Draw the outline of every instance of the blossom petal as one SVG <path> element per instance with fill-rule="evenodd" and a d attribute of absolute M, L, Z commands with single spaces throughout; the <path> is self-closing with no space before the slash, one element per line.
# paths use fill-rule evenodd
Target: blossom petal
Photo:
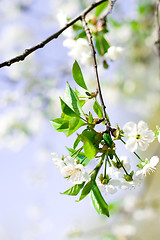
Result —
<path fill-rule="evenodd" d="M 150 159 L 150 163 L 152 167 L 154 167 L 158 164 L 159 160 L 159 157 L 158 156 L 154 156 Z"/>
<path fill-rule="evenodd" d="M 135 135 L 137 131 L 137 127 L 135 123 L 133 122 L 128 122 L 124 125 L 123 129 L 124 133 L 129 136 L 134 136 Z"/>
<path fill-rule="evenodd" d="M 140 122 L 139 120 L 138 126 L 138 130 L 143 130 L 143 131 L 148 129 L 148 127 L 147 123 L 141 120 Z"/>
<path fill-rule="evenodd" d="M 138 145 L 137 142 L 136 138 L 129 138 L 127 141 L 125 146 L 128 151 L 135 152 L 133 151 L 137 150 Z"/>
<path fill-rule="evenodd" d="M 143 151 L 145 151 L 147 148 L 149 144 L 147 143 L 149 142 L 141 141 L 139 139 L 138 144 L 138 148 Z"/>

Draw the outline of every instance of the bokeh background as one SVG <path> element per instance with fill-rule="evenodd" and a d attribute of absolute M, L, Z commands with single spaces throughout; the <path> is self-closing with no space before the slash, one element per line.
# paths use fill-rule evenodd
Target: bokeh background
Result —
<path fill-rule="evenodd" d="M 56 132 L 48 120 L 60 116 L 59 96 L 63 96 L 66 80 L 74 87 L 71 70 L 74 59 L 68 56 L 68 49 L 63 46 L 63 42 L 67 37 L 64 35 L 53 41 L 44 48 L 29 56 L 25 61 L 0 69 L 0 164 L 0 240 L 50 240 L 54 239 L 61 240 L 70 239 L 120 240 L 131 239 L 148 240 L 152 239 L 159 240 L 159 226 L 160 222 L 159 211 L 160 194 L 159 187 L 159 168 L 154 175 L 148 177 L 144 185 L 127 191 L 123 191 L 113 196 L 106 196 L 106 200 L 111 204 L 111 219 L 98 215 L 92 207 L 89 197 L 78 203 L 74 202 L 76 198 L 59 194 L 71 186 L 68 182 L 64 180 L 53 164 L 51 158 L 51 152 L 56 152 L 60 154 L 67 154 L 66 146 L 71 146 L 75 136 L 67 138 L 62 134 Z M 109 69 L 105 70 L 100 65 L 100 76 L 102 80 L 102 90 L 113 127 L 117 122 L 121 128 L 128 121 L 146 120 L 151 128 L 155 131 L 155 125 L 160 123 L 160 81 L 158 77 L 158 62 L 157 51 L 155 46 L 156 32 L 154 12 L 155 8 L 155 1 L 147 0 L 136 1 L 118 0 L 108 20 L 108 26 L 109 32 L 107 36 L 112 45 L 124 47 L 124 52 L 119 61 L 109 63 Z M 65 16 L 72 17 L 93 1 L 74 0 L 60 1 L 49 0 L 45 2 L 41 0 L 0 0 L 0 63 L 21 53 L 27 48 L 32 46 L 43 40 L 60 28 L 59 12 Z M 94 90 L 93 72 L 81 65 L 89 86 Z M 159 144 L 155 143 L 144 156 L 159 155 Z M 119 148 L 119 154 L 125 154 L 124 149 Z"/>

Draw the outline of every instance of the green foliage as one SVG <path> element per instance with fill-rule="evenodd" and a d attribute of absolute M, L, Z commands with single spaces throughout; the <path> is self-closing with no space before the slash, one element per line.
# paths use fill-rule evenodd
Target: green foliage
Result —
<path fill-rule="evenodd" d="M 109 3 L 107 2 L 105 2 L 103 3 L 96 8 L 95 13 L 96 18 L 97 17 L 105 10 Z"/>
<path fill-rule="evenodd" d="M 74 149 L 70 148 L 67 147 L 67 151 L 68 150 L 70 155 L 74 157 L 78 162 L 79 163 L 83 165 L 84 166 L 88 165 L 88 164 L 90 161 L 91 160 L 87 158 L 85 154 L 85 153 L 82 152 Z"/>
<path fill-rule="evenodd" d="M 86 90 L 88 90 L 88 89 L 85 83 L 81 70 L 79 65 L 77 61 L 75 61 L 73 65 L 72 71 L 73 77 L 76 83 L 81 87 Z"/>
<path fill-rule="evenodd" d="M 109 134 L 105 133 L 103 135 L 103 139 L 104 139 L 106 144 L 107 144 L 108 147 L 112 147 L 113 142 L 111 136 Z"/>
<path fill-rule="evenodd" d="M 77 200 L 77 202 L 82 200 L 83 199 L 90 193 L 91 189 L 91 181 L 90 181 L 87 183 L 86 184 L 82 190 L 79 200 Z"/>
<path fill-rule="evenodd" d="M 93 180 L 91 180 L 91 197 L 94 207 L 99 214 L 103 214 L 107 216 L 108 217 L 109 217 L 109 213 L 108 204 L 107 204 L 102 196 L 100 191 L 95 181 Z"/>
<path fill-rule="evenodd" d="M 96 40 L 96 47 L 99 54 L 99 55 L 103 56 L 108 50 L 108 49 L 110 46 L 106 39 L 105 39 L 103 35 L 98 34 L 96 37 L 95 42 Z"/>
<path fill-rule="evenodd" d="M 62 193 L 61 194 L 71 195 L 72 196 L 76 196 L 80 191 L 83 187 L 85 183 L 84 181 L 82 184 L 75 184 L 74 186 Z"/>
<path fill-rule="evenodd" d="M 89 159 L 93 159 L 96 155 L 97 152 L 95 146 L 94 146 L 92 141 L 83 134 L 80 135 L 81 140 L 83 143 L 84 152 L 87 158 Z"/>
<path fill-rule="evenodd" d="M 77 114 L 75 115 L 81 116 L 83 115 L 83 111 L 81 106 L 79 102 L 79 100 L 74 92 L 68 83 L 67 84 L 65 91 L 64 97 L 63 99 L 64 101 L 72 110 L 73 111 Z"/>
<path fill-rule="evenodd" d="M 95 112 L 99 118 L 102 118 L 103 116 L 103 112 L 102 108 L 97 101 L 96 99 L 93 106 L 94 113 Z"/>

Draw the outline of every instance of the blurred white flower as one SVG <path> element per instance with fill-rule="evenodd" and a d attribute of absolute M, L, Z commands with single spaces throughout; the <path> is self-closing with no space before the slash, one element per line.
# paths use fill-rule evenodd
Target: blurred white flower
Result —
<path fill-rule="evenodd" d="M 158 138 L 159 144 L 160 142 L 160 134 L 159 132 Z"/>
<path fill-rule="evenodd" d="M 153 142 L 154 138 L 154 134 L 152 130 L 148 130 L 148 124 L 143 121 L 139 121 L 138 125 L 135 124 L 137 123 L 131 122 L 127 122 L 124 126 L 123 128 L 124 134 L 128 136 L 128 139 L 125 146 L 127 150 L 131 151 L 132 152 L 136 151 L 138 149 L 145 151 L 147 148 L 149 144 L 149 143 Z"/>
<path fill-rule="evenodd" d="M 136 231 L 136 230 L 135 226 L 134 226 L 130 224 L 122 224 L 124 225 L 120 224 L 122 225 L 113 226 L 113 233 L 117 235 L 118 236 L 122 236 L 127 237 L 135 235 Z"/>
<path fill-rule="evenodd" d="M 119 59 L 123 51 L 123 48 L 114 46 L 111 46 L 108 50 L 108 51 L 104 56 L 105 59 L 113 60 L 114 61 Z"/>
<path fill-rule="evenodd" d="M 70 39 L 66 39 L 63 43 L 64 46 L 69 48 L 70 49 L 71 49 L 68 54 L 70 56 L 77 60 L 82 64 L 87 64 L 92 62 L 90 61 L 92 61 L 90 48 L 87 40 L 82 38 L 80 38 L 76 40 Z"/>

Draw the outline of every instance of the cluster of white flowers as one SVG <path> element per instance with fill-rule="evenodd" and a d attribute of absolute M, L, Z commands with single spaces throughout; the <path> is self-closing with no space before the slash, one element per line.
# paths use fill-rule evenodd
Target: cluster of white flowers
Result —
<path fill-rule="evenodd" d="M 156 165 L 158 164 L 159 160 L 158 156 L 153 156 L 150 160 L 150 162 L 147 158 L 142 164 L 142 169 L 138 169 L 138 170 L 134 172 L 133 176 L 131 181 L 127 181 L 124 177 L 124 171 L 122 168 L 118 169 L 113 166 L 107 168 L 106 171 L 106 179 L 109 181 L 99 181 L 98 179 L 98 185 L 99 187 L 103 192 L 113 194 L 117 192 L 118 188 L 123 189 L 128 189 L 136 186 L 139 184 L 141 184 L 146 175 L 151 173 L 155 171 L 156 169 Z M 120 157 L 120 160 L 123 161 L 123 166 L 127 172 L 130 171 L 131 167 L 129 158 L 125 156 Z"/>
<path fill-rule="evenodd" d="M 71 50 L 68 53 L 68 55 L 80 62 L 80 63 L 84 65 L 93 63 L 92 62 L 92 58 L 90 49 L 89 44 L 87 39 L 83 38 L 74 39 L 74 32 L 72 28 L 70 28 L 65 31 L 64 31 L 63 35 L 67 38 L 63 41 L 63 45 Z M 114 61 L 118 60 L 123 52 L 123 48 L 122 48 L 118 46 L 110 46 L 108 49 L 107 53 L 104 54 L 104 56 L 97 56 L 97 59 L 98 63 L 103 63 L 104 60 L 109 60 Z M 65 11 L 59 11 L 57 14 L 57 19 L 61 27 L 65 27 L 64 26 L 67 22 L 67 17 L 64 12 Z"/>
<path fill-rule="evenodd" d="M 87 39 L 83 38 L 78 38 L 80 39 L 75 40 L 72 38 L 67 38 L 63 43 L 64 46 L 70 49 L 69 53 L 67 54 L 70 56 L 74 59 L 78 60 L 82 65 L 91 64 L 92 62 L 92 58 L 90 48 Z M 123 51 L 123 48 L 116 46 L 111 46 L 110 48 L 109 46 L 107 53 L 104 54 L 104 56 L 97 56 L 97 60 L 100 64 L 101 63 L 105 60 L 108 60 L 115 61 L 119 59 Z"/>
<path fill-rule="evenodd" d="M 56 153 L 52 153 L 52 157 L 53 162 L 57 167 L 60 171 L 63 177 L 68 179 L 74 184 L 80 184 L 84 182 L 88 182 L 90 180 L 90 176 L 89 175 L 85 170 L 84 166 L 81 164 L 77 164 L 77 163 L 76 159 L 72 158 L 71 156 L 67 156 L 62 160 L 58 154 Z"/>

